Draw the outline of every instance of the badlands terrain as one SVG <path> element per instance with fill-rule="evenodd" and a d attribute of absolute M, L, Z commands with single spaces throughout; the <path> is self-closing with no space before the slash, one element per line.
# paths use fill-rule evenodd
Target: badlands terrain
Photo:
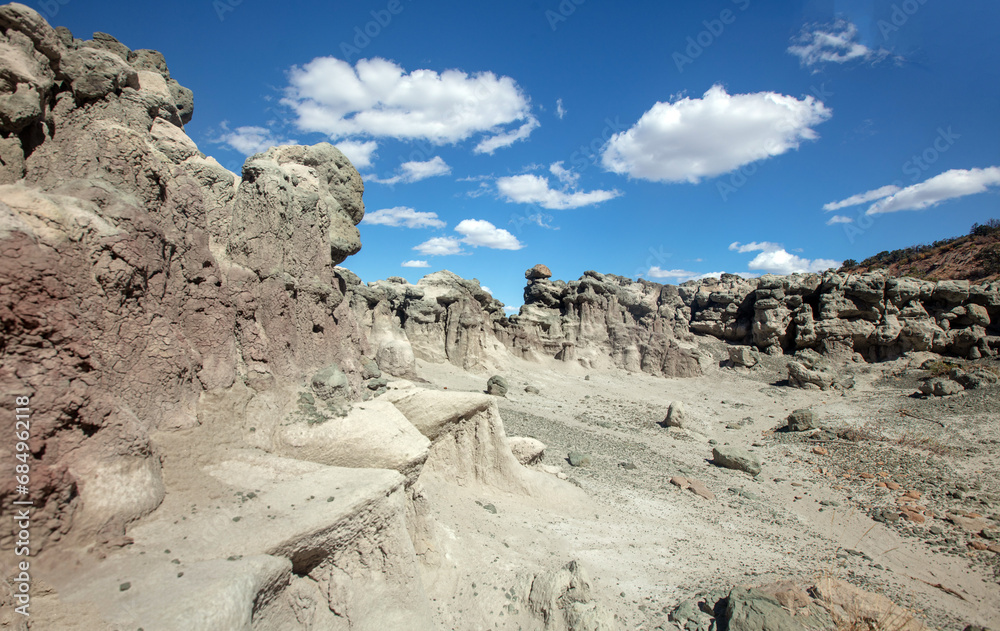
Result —
<path fill-rule="evenodd" d="M 524 307 L 510 318 L 478 281 L 439 271 L 412 285 L 397 277 L 366 284 L 350 271 L 350 256 L 360 250 L 364 183 L 348 159 L 331 144 L 275 147 L 248 159 L 237 175 L 202 153 L 184 131 L 195 102 L 155 50 L 131 50 L 108 33 L 82 40 L 17 3 L 0 6 L 0 353 L 0 397 L 31 411 L 27 436 L 5 414 L 0 456 L 5 472 L 27 463 L 27 485 L 10 475 L 0 479 L 4 520 L 29 501 L 30 526 L 0 531 L 0 626 L 12 629 L 820 629 L 1000 628 L 1000 427 L 997 422 L 1000 283 L 892 277 L 882 271 L 712 279 L 671 286 L 595 272 L 564 282 L 542 263 L 525 272 Z"/>

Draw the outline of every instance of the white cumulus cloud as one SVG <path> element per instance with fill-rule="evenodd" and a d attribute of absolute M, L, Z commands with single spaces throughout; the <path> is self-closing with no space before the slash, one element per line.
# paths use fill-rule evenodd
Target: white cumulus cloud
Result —
<path fill-rule="evenodd" d="M 296 140 L 287 140 L 276 136 L 267 128 L 256 126 L 243 126 L 230 130 L 223 124 L 223 132 L 216 142 L 224 144 L 247 156 L 263 152 L 274 146 L 296 144 Z"/>
<path fill-rule="evenodd" d="M 455 226 L 454 230 L 463 236 L 462 242 L 475 247 L 481 246 L 493 249 L 516 250 L 525 247 L 507 230 L 496 227 L 490 221 L 473 219 L 465 219 Z"/>
<path fill-rule="evenodd" d="M 657 266 L 653 266 L 643 275 L 647 278 L 660 279 L 672 279 L 678 284 L 691 280 L 699 280 L 709 278 L 719 279 L 724 272 L 718 272 L 700 273 L 679 269 L 664 270 Z"/>
<path fill-rule="evenodd" d="M 836 63 L 840 64 L 859 59 L 876 61 L 885 58 L 889 53 L 883 49 L 873 50 L 858 42 L 858 29 L 854 24 L 845 20 L 839 20 L 829 25 L 815 25 L 806 28 L 792 41 L 795 42 L 786 51 L 798 57 L 802 66 L 813 66 L 824 63 Z"/>
<path fill-rule="evenodd" d="M 868 215 L 929 208 L 948 200 L 986 192 L 991 188 L 1000 186 L 1000 167 L 995 166 L 990 168 L 954 169 L 947 171 L 915 185 L 910 186 L 872 204 L 866 212 Z"/>
<path fill-rule="evenodd" d="M 420 212 L 408 207 L 403 206 L 377 210 L 366 214 L 361 223 L 376 225 L 382 225 L 395 227 L 418 228 L 434 227 L 441 228 L 447 225 L 433 212 Z"/>
<path fill-rule="evenodd" d="M 823 206 L 823 209 L 828 212 L 848 207 L 862 204 L 889 196 L 901 190 L 900 186 L 892 185 L 888 185 L 855 195 L 841 201 L 828 203 Z"/>
<path fill-rule="evenodd" d="M 756 242 L 745 244 L 735 242 L 729 245 L 729 249 L 740 253 L 759 252 L 748 264 L 748 270 L 759 270 L 765 273 L 784 275 L 798 273 L 817 273 L 825 271 L 830 268 L 838 268 L 842 262 L 829 259 L 807 259 L 788 252 L 779 244 L 771 242 Z"/>
<path fill-rule="evenodd" d="M 336 139 L 359 135 L 374 138 L 385 137 L 408 140 L 423 139 L 435 144 L 453 144 L 477 135 L 488 136 L 480 145 L 484 152 L 509 144 L 526 136 L 538 125 L 530 111 L 530 100 L 512 78 L 488 72 L 471 74 L 455 69 L 438 72 L 426 68 L 407 72 L 394 62 L 379 58 L 358 60 L 355 65 L 333 57 L 321 57 L 289 70 L 289 83 L 283 103 L 295 111 L 297 127 L 302 131 L 322 133 Z"/>
<path fill-rule="evenodd" d="M 453 237 L 434 237 L 412 248 L 424 255 L 435 256 L 454 255 L 464 253 L 460 240 Z"/>
<path fill-rule="evenodd" d="M 372 167 L 372 159 L 375 154 L 378 144 L 374 141 L 359 141 L 345 140 L 337 142 L 336 146 L 344 155 L 348 157 L 355 168 L 360 170 Z"/>
<path fill-rule="evenodd" d="M 600 203 L 621 196 L 621 191 L 614 190 L 575 191 L 568 187 L 560 190 L 550 188 L 548 178 L 530 174 L 497 178 L 497 191 L 509 202 L 536 204 L 547 209 L 571 209 Z"/>
<path fill-rule="evenodd" d="M 791 96 L 770 92 L 729 95 L 721 85 L 714 85 L 700 98 L 684 98 L 670 103 L 658 102 L 629 129 L 614 135 L 604 148 L 601 158 L 605 169 L 640 179 L 656 181 L 697 183 L 700 179 L 734 171 L 744 165 L 783 154 L 798 147 L 802 141 L 819 137 L 813 127 L 829 119 L 833 112 L 811 95 L 799 100 Z"/>
<path fill-rule="evenodd" d="M 400 164 L 400 173 L 392 177 L 384 179 L 380 179 L 376 177 L 369 177 L 368 179 L 375 182 L 391 185 L 399 183 L 414 183 L 432 177 L 446 175 L 451 173 L 451 168 L 439 155 L 428 161 L 411 161 Z"/>
<path fill-rule="evenodd" d="M 462 237 L 434 237 L 412 248 L 425 255 L 438 256 L 462 254 L 466 253 L 462 246 L 482 247 L 505 250 L 518 250 L 524 247 L 515 236 L 506 230 L 497 227 L 489 221 L 474 219 L 466 219 L 458 223 L 453 230 Z"/>
<path fill-rule="evenodd" d="M 401 265 L 402 267 L 411 268 L 429 268 L 430 264 L 426 261 L 422 260 L 410 260 L 404 261 Z"/>

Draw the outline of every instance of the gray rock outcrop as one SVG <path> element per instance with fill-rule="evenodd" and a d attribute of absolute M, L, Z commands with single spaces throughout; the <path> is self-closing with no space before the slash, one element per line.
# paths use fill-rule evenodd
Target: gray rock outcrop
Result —
<path fill-rule="evenodd" d="M 718 446 L 713 449 L 713 461 L 716 466 L 745 472 L 755 477 L 760 473 L 762 469 L 760 459 L 745 449 L 732 446 Z"/>
<path fill-rule="evenodd" d="M 581 365 L 588 368 L 614 367 L 660 376 L 679 377 L 700 375 L 701 371 L 693 345 L 682 343 L 691 340 L 685 318 L 685 309 L 677 288 L 588 271 L 578 281 L 550 281 L 548 268 L 537 266 L 526 272 L 527 284 L 524 293 L 524 305 L 518 314 L 511 317 L 504 341 L 514 355 L 531 360 L 553 359 Z"/>
<path fill-rule="evenodd" d="M 926 281 L 910 278 L 891 278 L 878 271 L 861 274 L 824 273 L 742 279 L 732 275 L 686 283 L 677 288 L 689 313 L 690 330 L 740 344 L 750 344 L 767 354 L 791 354 L 807 348 L 831 357 L 847 358 L 858 352 L 868 361 L 891 359 L 910 351 L 928 351 L 962 357 L 994 355 L 1000 347 L 1000 329 L 996 328 L 1000 311 L 1000 282 L 972 285 L 965 281 Z M 738 357 L 732 360 L 737 365 L 744 365 Z"/>

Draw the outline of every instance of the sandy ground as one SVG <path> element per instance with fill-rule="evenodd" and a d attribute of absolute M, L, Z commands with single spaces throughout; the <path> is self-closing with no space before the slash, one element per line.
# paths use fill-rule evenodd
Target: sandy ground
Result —
<path fill-rule="evenodd" d="M 783 358 L 768 358 L 754 370 L 719 366 L 725 350 L 721 344 L 704 348 L 717 359 L 704 363 L 705 375 L 695 379 L 666 379 L 617 371 L 592 371 L 557 363 L 544 365 L 514 360 L 501 372 L 511 385 L 508 395 L 496 398 L 508 436 L 532 436 L 547 444 L 543 465 L 561 468 L 564 482 L 545 472 L 545 492 L 528 497 L 425 475 L 419 480 L 438 531 L 439 556 L 424 568 L 424 581 L 438 629 L 468 630 L 541 628 L 525 606 L 533 577 L 577 560 L 589 574 L 596 598 L 615 615 L 622 629 L 675 629 L 667 616 L 682 601 L 714 590 L 793 579 L 804 583 L 834 575 L 916 611 L 934 629 L 963 629 L 970 623 L 1000 629 L 1000 553 L 972 548 L 1000 544 L 954 524 L 946 516 L 962 515 L 977 528 L 995 532 L 1000 522 L 1000 424 L 996 410 L 1000 385 L 937 400 L 914 397 L 922 373 L 911 368 L 920 358 L 851 367 L 858 385 L 847 392 L 810 391 L 787 387 Z M 223 452 L 241 450 L 242 444 L 224 423 L 202 425 L 210 439 L 192 442 L 186 434 L 160 436 L 165 453 L 183 454 L 163 462 L 169 494 L 156 515 L 166 524 L 219 516 L 248 515 L 247 497 L 207 474 Z M 418 363 L 421 388 L 482 392 L 490 375 L 467 373 L 449 364 Z M 764 462 L 759 476 L 718 468 L 711 462 L 713 444 L 747 447 Z M 68 609 L 50 597 L 52 618 L 36 628 L 94 628 L 99 615 L 80 604 Z M 49 558 L 59 569 L 58 591 L 85 580 L 89 556 Z M 826 434 L 779 432 L 792 409 L 813 408 Z M 898 518 L 899 501 L 906 491 L 919 491 L 921 505 L 935 516 L 920 524 Z M 708 500 L 669 483 L 674 475 L 702 481 L 716 497 Z M 672 401 L 684 403 L 687 428 L 666 428 L 661 425 Z M 570 451 L 588 455 L 591 463 L 575 468 L 566 461 Z M 185 568 L 184 541 L 169 553 Z M 150 547 L 151 558 L 167 553 Z M 885 522 L 885 510 L 897 516 Z"/>
<path fill-rule="evenodd" d="M 693 379 L 663 379 L 643 375 L 513 361 L 503 373 L 512 387 L 499 403 L 508 436 L 535 436 L 548 445 L 544 464 L 557 466 L 586 493 L 587 500 L 539 503 L 482 489 L 465 491 L 444 483 L 426 485 L 436 518 L 456 544 L 449 549 L 454 568 L 433 577 L 440 625 L 457 629 L 519 628 L 512 618 L 522 610 L 515 590 L 518 575 L 559 567 L 574 558 L 583 563 L 600 598 L 628 629 L 676 628 L 667 615 L 682 600 L 712 590 L 742 584 L 758 585 L 784 579 L 811 580 L 828 574 L 885 595 L 916 612 L 933 628 L 963 629 L 968 623 L 1000 628 L 1000 554 L 967 548 L 969 540 L 996 543 L 965 532 L 942 518 L 948 511 L 997 517 L 998 421 L 992 409 L 996 389 L 927 402 L 913 397 L 917 382 L 904 361 L 857 367 L 857 387 L 845 393 L 797 390 L 782 383 L 781 360 L 768 360 L 753 370 L 706 366 L 706 375 Z M 862 429 L 856 440 L 810 440 L 810 436 L 777 431 L 793 409 L 814 408 L 823 427 Z M 481 392 L 489 375 L 470 375 L 450 365 L 419 362 L 426 387 Z M 874 521 L 872 510 L 894 507 L 905 490 L 922 491 L 922 503 L 938 515 L 924 523 Z M 712 465 L 712 442 L 747 447 L 764 462 L 758 477 Z M 703 481 L 717 498 L 710 501 L 668 483 L 677 474 Z M 661 427 L 671 401 L 683 401 L 691 429 Z M 590 455 L 590 465 L 571 468 L 566 456 L 573 450 Z M 899 483 L 897 491 L 875 486 L 879 481 Z M 539 388 L 540 394 L 525 393 L 527 384 Z M 828 455 L 812 453 L 820 445 Z"/>

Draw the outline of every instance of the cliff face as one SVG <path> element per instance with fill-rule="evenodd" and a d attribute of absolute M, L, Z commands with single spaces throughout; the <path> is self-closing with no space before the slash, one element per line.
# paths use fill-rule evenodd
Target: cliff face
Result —
<path fill-rule="evenodd" d="M 966 281 L 930 282 L 907 278 L 889 278 L 877 272 L 856 275 L 831 273 L 745 279 L 731 275 L 672 286 L 589 271 L 577 281 L 552 280 L 550 269 L 540 264 L 526 272 L 525 304 L 517 315 L 505 317 L 502 306 L 475 282 L 439 271 L 412 285 L 398 277 L 365 285 L 345 270 L 350 306 L 383 369 L 395 375 L 413 375 L 416 359 L 449 363 L 476 372 L 501 369 L 510 355 L 531 361 L 552 360 L 589 368 L 617 368 L 669 378 L 701 375 L 696 336 L 708 335 L 735 345 L 748 345 L 775 356 L 812 350 L 832 359 L 848 359 L 859 353 L 866 362 L 892 359 L 910 351 L 928 351 L 971 359 L 994 355 L 1000 345 L 1000 282 L 973 286 Z"/>
<path fill-rule="evenodd" d="M 579 280 L 569 282 L 551 281 L 549 269 L 539 264 L 526 272 L 525 305 L 517 316 L 511 317 L 509 343 L 514 353 L 531 360 L 546 356 L 569 362 L 577 362 L 587 367 L 613 367 L 660 376 L 683 377 L 701 374 L 696 352 L 681 346 L 677 340 L 692 341 L 686 325 L 687 311 L 677 288 L 589 271 Z"/>
<path fill-rule="evenodd" d="M 810 349 L 832 356 L 844 356 L 859 353 L 868 361 L 891 359 L 909 351 L 928 351 L 973 359 L 994 355 L 1000 346 L 1000 282 L 972 285 L 967 281 L 925 281 L 909 278 L 890 278 L 881 273 L 843 274 L 829 272 L 823 275 L 768 276 L 747 280 L 725 275 L 721 280 L 685 284 L 678 289 L 691 311 L 690 330 L 740 344 L 751 344 L 768 353 L 778 354 Z"/>
<path fill-rule="evenodd" d="M 551 281 L 535 267 L 527 272 L 526 304 L 519 315 L 506 318 L 502 304 L 481 288 L 478 281 L 463 279 L 448 271 L 429 274 L 413 286 L 399 277 L 362 286 L 359 279 L 349 283 L 347 293 L 357 321 L 361 323 L 382 369 L 399 376 L 413 375 L 416 359 L 439 363 L 449 362 L 466 370 L 481 372 L 501 369 L 512 356 L 534 361 L 552 360 L 588 368 L 617 368 L 670 377 L 694 376 L 702 372 L 685 325 L 684 307 L 676 288 L 590 272 L 577 282 Z M 685 347 L 678 339 L 689 341 Z"/>
<path fill-rule="evenodd" d="M 4 397 L 31 396 L 32 493 L 41 513 L 34 536 L 38 549 L 69 532 L 118 534 L 126 522 L 155 508 L 163 497 L 159 458 L 148 438 L 153 431 L 195 426 L 198 401 L 203 392 L 226 388 L 238 381 L 265 385 L 274 379 L 295 378 L 337 361 L 358 385 L 366 341 L 340 319 L 350 316 L 335 265 L 361 247 L 356 224 L 363 216 L 361 179 L 345 157 L 331 145 L 276 148 L 247 160 L 241 179 L 202 154 L 182 129 L 193 113 L 192 94 L 173 79 L 161 54 L 151 50 L 131 51 L 108 34 L 83 42 L 64 29 L 52 29 L 39 15 L 21 4 L 0 6 L 0 224 L 0 321 L 3 327 L 0 391 Z M 13 492 L 10 476 L 0 485 L 0 496 Z"/>

